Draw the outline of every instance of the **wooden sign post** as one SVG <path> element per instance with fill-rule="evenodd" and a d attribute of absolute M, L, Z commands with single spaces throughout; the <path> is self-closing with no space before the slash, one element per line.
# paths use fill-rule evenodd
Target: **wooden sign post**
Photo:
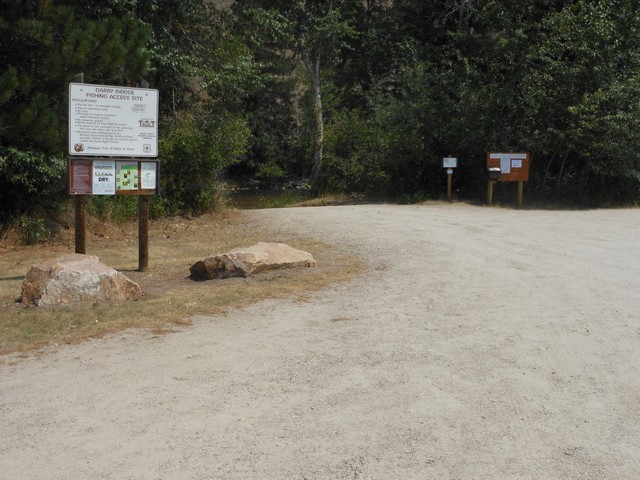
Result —
<path fill-rule="evenodd" d="M 447 168 L 447 197 L 450 202 L 452 199 L 452 178 L 454 170 L 453 169 L 457 167 L 457 158 L 453 157 L 444 157 L 443 160 L 443 168 Z"/>
<path fill-rule="evenodd" d="M 75 253 L 82 254 L 86 254 L 86 218 L 85 197 L 81 195 L 75 196 L 74 205 L 74 225 Z"/>
<path fill-rule="evenodd" d="M 487 204 L 492 207 L 493 201 L 493 189 L 495 181 L 491 180 L 488 181 L 487 192 Z"/>
<path fill-rule="evenodd" d="M 507 153 L 487 152 L 487 168 L 489 174 L 487 196 L 487 204 L 492 206 L 493 188 L 495 182 L 518 181 L 518 189 L 517 202 L 518 208 L 522 208 L 523 199 L 524 182 L 529 181 L 530 153 Z"/>
<path fill-rule="evenodd" d="M 70 195 L 75 196 L 76 253 L 86 254 L 84 198 L 89 195 L 139 195 L 139 272 L 148 269 L 148 235 L 149 195 L 158 193 L 160 165 L 158 159 L 158 113 L 159 101 L 158 90 L 153 89 L 79 83 L 70 83 L 69 88 L 69 164 L 68 189 Z M 84 77 L 78 77 L 81 83 Z"/>

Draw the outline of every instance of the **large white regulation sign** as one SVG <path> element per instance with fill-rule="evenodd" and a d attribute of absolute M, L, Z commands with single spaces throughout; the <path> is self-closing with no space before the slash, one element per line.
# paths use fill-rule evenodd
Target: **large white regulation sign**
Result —
<path fill-rule="evenodd" d="M 69 154 L 81 156 L 115 156 L 138 157 L 158 157 L 158 90 L 126 87 L 70 83 L 69 88 Z"/>

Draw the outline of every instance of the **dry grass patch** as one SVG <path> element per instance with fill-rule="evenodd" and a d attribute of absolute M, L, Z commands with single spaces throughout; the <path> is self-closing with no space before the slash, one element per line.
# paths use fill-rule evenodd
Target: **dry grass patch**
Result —
<path fill-rule="evenodd" d="M 101 336 L 127 328 L 146 328 L 158 335 L 188 327 L 190 316 L 198 314 L 219 314 L 263 299 L 295 297 L 304 298 L 304 294 L 353 277 L 365 271 L 366 265 L 361 259 L 341 254 L 330 246 L 308 239 L 273 238 L 273 234 L 250 222 L 242 212 L 230 211 L 223 215 L 212 215 L 191 219 L 181 218 L 152 222 L 150 233 L 150 271 L 137 273 L 137 233 L 135 224 L 118 228 L 105 226 L 88 236 L 87 253 L 98 255 L 102 262 L 121 271 L 140 284 L 144 297 L 138 301 L 82 304 L 56 307 L 26 308 L 17 303 L 25 273 L 30 265 L 73 251 L 73 231 L 67 232 L 69 238 L 59 238 L 55 245 L 29 247 L 0 246 L 0 354 L 19 351 L 32 351 L 50 344 L 71 343 Z M 314 268 L 272 271 L 247 278 L 234 278 L 223 280 L 195 281 L 189 278 L 189 267 L 203 257 L 241 246 L 248 246 L 259 241 L 283 242 L 313 254 L 319 264 Z"/>

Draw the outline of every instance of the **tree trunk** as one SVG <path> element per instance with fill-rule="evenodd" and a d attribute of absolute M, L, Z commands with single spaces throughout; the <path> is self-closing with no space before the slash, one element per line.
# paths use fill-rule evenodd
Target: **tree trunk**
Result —
<path fill-rule="evenodd" d="M 556 190 L 558 190 L 560 186 L 564 172 L 567 159 L 569 155 L 570 151 L 570 149 L 568 149 L 562 160 L 556 184 Z"/>
<path fill-rule="evenodd" d="M 544 176 L 542 184 L 543 188 L 545 186 L 547 181 L 550 177 L 550 172 L 551 166 L 553 163 L 556 157 L 557 151 L 554 151 L 554 152 L 549 160 L 545 169 Z"/>
<path fill-rule="evenodd" d="M 470 5 L 470 0 L 462 0 L 458 5 L 458 32 L 464 36 L 468 35 L 469 31 L 469 26 L 470 14 L 469 12 L 470 8 L 469 3 Z"/>
<path fill-rule="evenodd" d="M 323 154 L 324 132 L 324 124 L 321 97 L 320 74 L 320 55 L 318 52 L 314 59 L 308 58 L 305 63 L 310 76 L 312 87 L 312 98 L 315 123 L 314 150 L 312 164 L 311 179 L 311 185 L 314 190 L 317 190 L 320 169 L 322 164 Z"/>

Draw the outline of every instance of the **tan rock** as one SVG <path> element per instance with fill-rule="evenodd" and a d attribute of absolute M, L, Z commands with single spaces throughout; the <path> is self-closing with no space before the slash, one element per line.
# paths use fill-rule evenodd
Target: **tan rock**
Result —
<path fill-rule="evenodd" d="M 197 262 L 190 268 L 191 276 L 198 279 L 208 279 L 236 277 L 244 277 L 267 270 L 300 267 L 314 267 L 316 262 L 310 253 L 296 249 L 281 243 L 266 243 L 262 242 L 247 248 L 238 248 L 225 253 L 212 256 Z"/>
<path fill-rule="evenodd" d="M 30 267 L 23 282 L 21 299 L 23 304 L 29 306 L 38 306 L 62 304 L 85 301 L 122 300 L 139 299 L 142 294 L 139 285 L 131 280 L 123 274 L 101 263 L 98 257 L 91 255 L 71 254 L 51 260 Z"/>

